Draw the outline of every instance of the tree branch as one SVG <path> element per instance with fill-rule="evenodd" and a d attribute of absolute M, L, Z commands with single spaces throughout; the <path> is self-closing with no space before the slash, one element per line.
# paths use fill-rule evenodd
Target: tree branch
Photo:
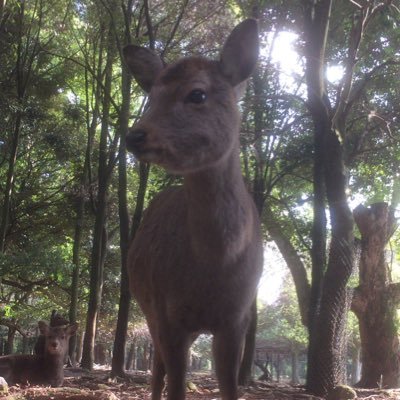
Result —
<path fill-rule="evenodd" d="M 0 325 L 6 326 L 7 327 L 12 330 L 19 332 L 23 337 L 27 337 L 28 336 L 27 332 L 23 331 L 20 325 L 15 322 L 12 321 L 4 318 L 0 318 Z"/>

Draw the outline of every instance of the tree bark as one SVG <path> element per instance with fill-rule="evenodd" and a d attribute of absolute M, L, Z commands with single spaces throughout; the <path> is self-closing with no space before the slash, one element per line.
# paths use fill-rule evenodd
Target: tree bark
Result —
<path fill-rule="evenodd" d="M 6 182 L 4 199 L 2 209 L 2 217 L 0 227 L 0 253 L 4 253 L 5 249 L 6 237 L 9 221 L 10 207 L 13 185 L 17 155 L 22 119 L 22 112 L 18 110 L 15 123 L 14 133 L 12 137 L 11 149 L 9 157 L 8 169 Z"/>
<path fill-rule="evenodd" d="M 73 267 L 70 292 L 71 294 L 71 300 L 69 310 L 69 320 L 71 324 L 77 321 L 78 300 L 79 292 L 80 259 L 80 253 L 82 237 L 84 216 L 85 194 L 85 190 L 87 187 L 87 175 L 88 177 L 86 161 L 85 162 L 83 176 L 81 182 L 80 189 L 81 193 L 78 194 L 76 209 L 76 216 L 74 238 L 72 261 Z M 72 335 L 69 341 L 69 355 L 72 366 L 76 366 L 76 357 L 77 335 Z"/>
<path fill-rule="evenodd" d="M 121 273 L 120 296 L 117 327 L 115 337 L 112 364 L 112 376 L 120 376 L 125 374 L 124 366 L 125 354 L 126 337 L 129 315 L 129 306 L 131 298 L 129 286 L 129 280 L 127 268 L 127 258 L 130 240 L 133 239 L 140 224 L 141 219 L 144 207 L 144 200 L 146 192 L 150 165 L 145 163 L 139 162 L 139 186 L 136 199 L 136 205 L 132 220 L 132 227 L 129 235 L 129 226 L 126 222 L 120 229 L 124 229 L 124 242 L 121 238 Z M 126 199 L 125 197 L 120 206 L 125 207 L 123 204 Z M 123 209 L 123 214 L 125 213 Z"/>
<path fill-rule="evenodd" d="M 386 245 L 396 229 L 396 222 L 393 210 L 385 203 L 376 203 L 367 208 L 361 205 L 354 210 L 354 217 L 361 234 L 361 253 L 359 269 L 359 285 L 356 289 L 355 298 L 352 308 L 359 320 L 361 344 L 361 358 L 362 364 L 361 379 L 356 386 L 371 388 L 382 386 L 388 388 L 397 388 L 400 384 L 400 362 L 399 358 L 400 348 L 396 325 L 397 317 L 398 297 L 396 291 L 391 290 L 385 253 Z"/>
<path fill-rule="evenodd" d="M 16 328 L 12 326 L 8 326 L 7 340 L 5 348 L 5 354 L 8 355 L 13 354 L 14 352 L 14 343 L 16 331 Z"/>
<path fill-rule="evenodd" d="M 135 349 L 136 345 L 135 341 L 132 341 L 129 347 L 128 355 L 126 359 L 125 368 L 125 370 L 130 370 L 135 369 L 135 363 L 136 353 Z"/>
<path fill-rule="evenodd" d="M 103 99 L 102 120 L 100 136 L 98 174 L 98 187 L 96 216 L 93 237 L 93 243 L 90 267 L 90 288 L 87 317 L 83 349 L 82 359 L 81 363 L 83 368 L 92 370 L 94 361 L 94 346 L 96 331 L 98 313 L 100 308 L 103 283 L 103 272 L 107 241 L 106 216 L 107 218 L 107 194 L 110 171 L 107 164 L 108 157 L 107 146 L 109 122 L 111 91 L 112 76 L 113 44 L 110 38 L 111 27 L 109 32 L 107 58 L 105 70 L 105 79 Z"/>
<path fill-rule="evenodd" d="M 339 132 L 333 130 L 329 99 L 326 94 L 325 71 L 324 67 L 326 43 L 332 4 L 331 0 L 323 0 L 316 2 L 306 0 L 305 4 L 306 56 L 306 76 L 308 91 L 308 104 L 314 125 L 315 160 L 314 167 L 314 189 L 316 197 L 314 205 L 313 254 L 313 284 L 310 311 L 308 367 L 307 374 L 307 389 L 314 394 L 324 396 L 344 379 L 344 363 L 345 341 L 344 329 L 349 301 L 346 288 L 347 282 L 351 274 L 353 263 L 353 218 L 347 203 L 346 191 L 347 183 L 342 144 L 339 139 Z M 332 233 L 329 256 L 325 274 L 325 236 L 323 207 L 325 192 L 329 208 Z M 317 236 L 318 230 L 322 240 Z"/>
<path fill-rule="evenodd" d="M 351 363 L 352 361 L 351 370 L 351 379 L 350 384 L 352 385 L 356 385 L 360 378 L 360 350 L 359 346 L 354 346 L 351 350 Z"/>
<path fill-rule="evenodd" d="M 293 349 L 291 355 L 292 376 L 291 383 L 293 385 L 298 385 L 300 381 L 298 367 L 299 369 L 299 354 L 297 350 L 295 349 Z"/>
<path fill-rule="evenodd" d="M 276 244 L 286 263 L 291 273 L 295 286 L 302 322 L 304 326 L 308 326 L 309 309 L 310 299 L 310 285 L 308 281 L 306 269 L 302 260 L 287 236 L 284 233 L 281 228 L 279 223 L 276 219 L 274 214 L 268 204 L 264 204 L 264 214 L 266 226 L 269 234 Z"/>
<path fill-rule="evenodd" d="M 128 129 L 129 121 L 130 95 L 131 81 L 129 72 L 123 65 L 122 74 L 122 102 L 119 120 L 120 139 L 119 158 L 118 168 L 119 184 L 118 194 L 119 202 L 120 238 L 121 266 L 120 294 L 116 332 L 113 349 L 112 368 L 111 374 L 114 376 L 124 376 L 126 336 L 128 326 L 130 302 L 131 298 L 129 286 L 127 267 L 127 262 L 129 246 L 130 241 L 128 204 L 127 203 L 127 181 L 126 158 L 126 133 Z"/>
<path fill-rule="evenodd" d="M 89 194 L 91 171 L 91 156 L 93 148 L 93 143 L 100 114 L 101 92 L 101 85 L 97 83 L 95 87 L 93 110 L 89 111 L 89 105 L 91 101 L 89 90 L 89 78 L 86 69 L 85 74 L 86 117 L 87 141 L 86 145 L 85 158 L 80 178 L 77 198 L 75 228 L 72 260 L 73 266 L 71 285 L 71 301 L 69 311 L 70 324 L 76 322 L 77 318 L 77 314 L 79 290 L 79 278 L 81 266 L 80 263 L 80 252 L 83 229 L 85 204 L 87 195 Z M 71 363 L 74 366 L 81 358 L 77 335 L 73 335 L 70 339 L 69 346 L 69 352 Z M 97 78 L 100 80 L 103 57 L 103 47 L 101 44 L 97 68 L 99 72 Z"/>

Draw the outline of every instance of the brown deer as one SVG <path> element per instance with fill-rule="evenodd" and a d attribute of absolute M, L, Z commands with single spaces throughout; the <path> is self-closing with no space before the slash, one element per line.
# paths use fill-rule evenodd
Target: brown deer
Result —
<path fill-rule="evenodd" d="M 27 354 L 9 355 L 0 357 L 0 376 L 4 378 L 10 386 L 18 383 L 27 384 L 44 384 L 57 387 L 63 385 L 64 375 L 64 359 L 67 352 L 69 339 L 77 331 L 77 324 L 74 324 L 66 326 L 50 327 L 44 322 L 40 320 L 39 325 L 40 334 L 44 336 L 45 340 L 44 347 L 44 353 L 31 355 Z"/>
<path fill-rule="evenodd" d="M 160 165 L 169 172 L 184 175 L 183 186 L 170 188 L 162 192 L 152 201 L 130 248 L 128 265 L 131 291 L 145 314 L 154 344 L 152 400 L 161 399 L 166 373 L 168 380 L 168 400 L 183 400 L 185 396 L 185 378 L 187 355 L 190 345 L 200 332 L 213 333 L 213 351 L 222 400 L 237 400 L 238 371 L 252 304 L 261 272 L 263 251 L 258 214 L 243 180 L 239 155 L 239 135 L 240 117 L 237 105 L 239 85 L 249 77 L 258 58 L 258 32 L 256 20 L 249 19 L 238 25 L 232 32 L 223 48 L 219 62 L 200 57 L 185 58 L 167 66 L 151 50 L 131 45 L 124 48 L 124 57 L 137 82 L 149 95 L 149 107 L 138 123 L 127 134 L 127 147 L 139 160 Z"/>
<path fill-rule="evenodd" d="M 55 310 L 52 310 L 51 316 L 50 319 L 50 327 L 63 326 L 67 326 L 69 323 L 69 321 L 61 315 Z M 34 354 L 42 355 L 45 353 L 46 339 L 45 337 L 42 333 L 38 338 L 35 344 L 34 349 Z"/>

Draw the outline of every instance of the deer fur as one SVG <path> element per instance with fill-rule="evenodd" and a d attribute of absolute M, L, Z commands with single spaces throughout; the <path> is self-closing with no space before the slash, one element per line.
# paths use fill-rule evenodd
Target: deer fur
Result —
<path fill-rule="evenodd" d="M 258 213 L 243 181 L 239 155 L 239 139 L 240 117 L 237 105 L 239 86 L 249 77 L 258 58 L 258 33 L 256 20 L 249 19 L 238 25 L 230 35 L 222 50 L 219 62 L 200 57 L 184 58 L 166 67 L 154 51 L 131 45 L 123 48 L 126 62 L 139 85 L 149 93 L 149 107 L 140 120 L 127 134 L 127 147 L 139 160 L 158 164 L 171 173 L 184 175 L 183 186 L 168 188 L 154 198 L 144 216 L 140 227 L 130 247 L 128 262 L 131 291 L 145 314 L 154 345 L 152 400 L 161 400 L 165 374 L 168 379 L 168 400 L 183 400 L 185 396 L 185 377 L 187 356 L 190 345 L 200 332 L 213 333 L 213 351 L 222 400 L 237 400 L 238 371 L 251 308 L 262 269 L 262 243 Z"/>
<path fill-rule="evenodd" d="M 63 385 L 64 375 L 64 359 L 68 349 L 68 344 L 69 338 L 77 331 L 77 323 L 67 326 L 49 327 L 45 322 L 41 321 L 38 323 L 40 332 L 45 338 L 44 354 L 40 354 L 28 355 L 24 354 L 0 356 L 0 375 L 6 380 L 9 385 L 20 384 L 38 384 L 49 385 L 56 387 Z"/>

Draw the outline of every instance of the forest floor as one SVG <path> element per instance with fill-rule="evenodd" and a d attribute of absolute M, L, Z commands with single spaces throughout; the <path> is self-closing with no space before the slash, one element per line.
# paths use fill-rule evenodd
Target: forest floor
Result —
<path fill-rule="evenodd" d="M 129 379 L 110 380 L 108 371 L 100 370 L 90 373 L 74 370 L 66 370 L 66 375 L 63 387 L 57 388 L 38 386 L 14 386 L 9 388 L 8 394 L 0 395 L 0 399 L 9 400 L 137 400 L 150 400 L 149 382 L 150 376 L 141 372 L 130 375 Z M 321 398 L 306 394 L 303 388 L 289 385 L 258 382 L 242 390 L 241 399 L 246 400 L 317 400 Z M 209 375 L 197 374 L 189 377 L 187 400 L 217 400 L 219 396 L 217 382 Z M 400 399 L 400 390 L 357 390 L 357 399 L 370 400 L 384 399 L 389 400 Z"/>

